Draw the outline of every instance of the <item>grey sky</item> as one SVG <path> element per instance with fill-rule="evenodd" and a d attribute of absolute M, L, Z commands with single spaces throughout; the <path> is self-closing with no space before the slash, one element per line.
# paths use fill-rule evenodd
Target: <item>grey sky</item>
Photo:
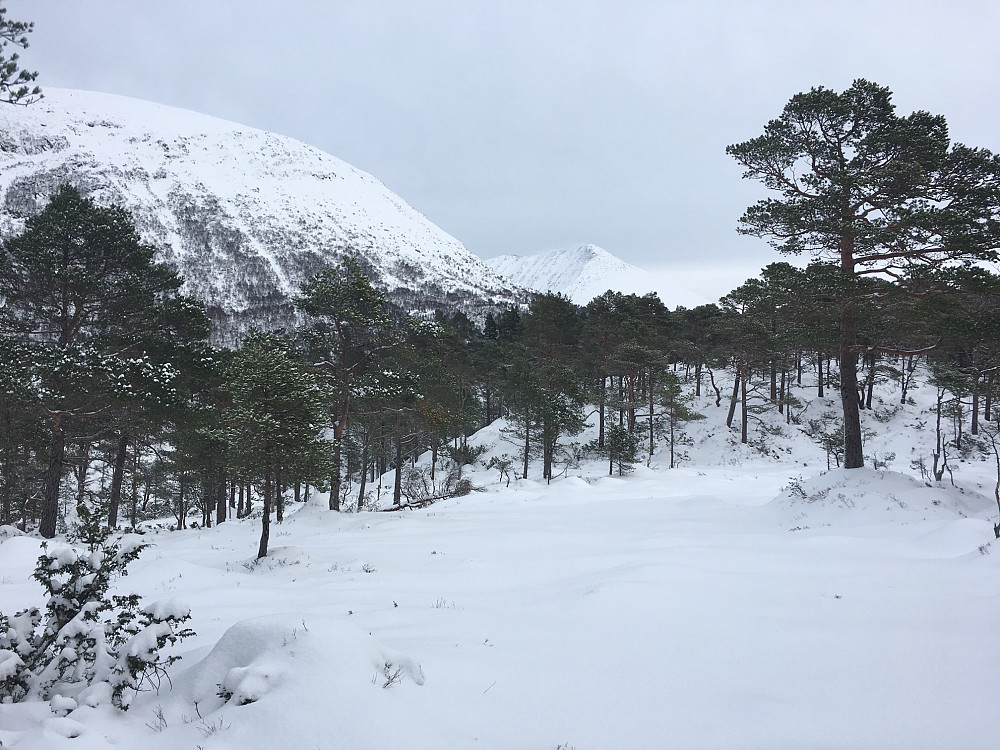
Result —
<path fill-rule="evenodd" d="M 924 109 L 947 116 L 953 139 L 1000 151 L 1000 3 L 990 0 L 666 2 L 481 2 L 246 0 L 8 0 L 8 16 L 37 23 L 23 63 L 40 72 L 39 84 L 117 93 L 184 107 L 301 139 L 368 171 L 483 258 L 509 252 L 527 253 L 591 242 L 645 269 L 690 264 L 741 279 L 777 257 L 762 240 L 737 236 L 734 228 L 743 209 L 761 194 L 724 152 L 726 145 L 756 136 L 792 95 L 816 85 L 842 90 L 860 76 L 892 88 L 900 112 Z"/>

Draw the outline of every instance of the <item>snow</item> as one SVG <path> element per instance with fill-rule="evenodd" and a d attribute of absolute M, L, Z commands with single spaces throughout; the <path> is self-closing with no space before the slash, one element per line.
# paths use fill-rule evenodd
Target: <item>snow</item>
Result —
<path fill-rule="evenodd" d="M 190 607 L 176 599 L 172 598 L 170 599 L 154 602 L 143 607 L 142 611 L 146 613 L 156 622 L 163 622 L 168 619 L 175 619 L 180 621 L 190 615 Z"/>
<path fill-rule="evenodd" d="M 2 541 L 12 537 L 23 535 L 24 532 L 22 532 L 14 526 L 8 525 L 0 525 L 0 541 Z"/>
<path fill-rule="evenodd" d="M 63 716 L 72 711 L 78 708 L 78 703 L 75 699 L 57 694 L 50 699 L 49 704 L 52 711 L 58 715 Z"/>
<path fill-rule="evenodd" d="M 251 564 L 260 521 L 230 521 L 211 529 L 159 534 L 117 587 L 154 599 L 168 592 L 190 605 L 195 636 L 182 643 L 170 686 L 137 696 L 126 715 L 84 696 L 63 720 L 33 704 L 0 705 L 0 738 L 6 747 L 30 749 L 304 747 L 449 749 L 761 748 L 994 748 L 1000 657 L 994 643 L 1000 612 L 1000 544 L 993 539 L 995 466 L 972 455 L 956 462 L 955 482 L 929 483 L 901 471 L 926 449 L 927 433 L 913 429 L 927 403 L 894 412 L 868 448 L 901 456 L 888 469 L 826 470 L 824 452 L 792 425 L 777 435 L 781 415 L 762 414 L 767 442 L 745 446 L 723 424 L 725 410 L 704 397 L 694 405 L 709 418 L 687 426 L 692 443 L 680 468 L 667 470 L 659 453 L 628 477 L 608 477 L 605 462 L 583 462 L 548 484 L 532 477 L 499 484 L 497 471 L 465 467 L 482 491 L 403 513 L 336 514 L 325 510 L 325 496 L 290 508 L 283 524 L 272 526 L 273 550 L 261 565 Z M 5 612 L 32 601 L 30 575 L 39 540 L 14 536 L 0 543 L 0 598 Z M 496 455 L 516 453 L 497 422 L 470 439 Z M 810 415 L 836 404 L 801 391 Z"/>
<path fill-rule="evenodd" d="M 9 679 L 17 675 L 20 667 L 25 663 L 12 651 L 4 649 L 0 649 L 0 682 Z"/>

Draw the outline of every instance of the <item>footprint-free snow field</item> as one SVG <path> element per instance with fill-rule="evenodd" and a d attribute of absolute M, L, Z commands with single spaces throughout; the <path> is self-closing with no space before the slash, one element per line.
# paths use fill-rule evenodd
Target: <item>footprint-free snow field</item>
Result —
<path fill-rule="evenodd" d="M 769 465 L 637 472 L 629 478 L 570 477 L 549 485 L 524 479 L 504 488 L 483 470 L 474 475 L 487 490 L 402 513 L 334 514 L 318 503 L 298 507 L 272 531 L 272 552 L 259 564 L 253 560 L 259 524 L 249 519 L 198 531 L 159 534 L 119 587 L 152 600 L 181 600 L 192 609 L 196 637 L 183 642 L 170 686 L 138 695 L 128 713 L 83 705 L 58 717 L 46 703 L 0 706 L 0 740 L 6 748 L 348 748 L 584 750 L 691 748 L 995 748 L 995 700 L 1000 688 L 995 632 L 1000 616 L 1000 552 L 993 538 L 991 499 L 888 472 L 836 470 L 790 482 L 789 467 Z M 30 578 L 40 542 L 17 536 L 0 543 L 3 611 L 35 603 L 40 593 Z"/>

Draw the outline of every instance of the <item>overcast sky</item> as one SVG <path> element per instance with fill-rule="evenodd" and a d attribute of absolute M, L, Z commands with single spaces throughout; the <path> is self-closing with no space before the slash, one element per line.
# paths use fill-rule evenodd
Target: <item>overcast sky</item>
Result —
<path fill-rule="evenodd" d="M 760 239 L 739 237 L 735 230 L 739 216 L 761 194 L 725 153 L 726 145 L 756 137 L 793 94 L 817 85 L 842 91 L 860 76 L 892 88 L 900 113 L 923 109 L 945 115 L 955 140 L 1000 151 L 1000 3 L 995 0 L 789 1 L 613 2 L 476 1 L 198 0 L 7 0 L 8 17 L 37 24 L 21 61 L 39 73 L 38 84 L 118 93 L 195 110 L 301 139 L 371 173 L 482 258 L 593 243 L 645 269 L 695 266 L 740 279 L 779 257 Z"/>

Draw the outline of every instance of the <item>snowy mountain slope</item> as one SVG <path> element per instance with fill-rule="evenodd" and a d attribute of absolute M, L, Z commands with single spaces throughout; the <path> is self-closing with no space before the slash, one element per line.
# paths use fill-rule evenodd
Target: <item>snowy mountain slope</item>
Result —
<path fill-rule="evenodd" d="M 506 255 L 486 260 L 492 268 L 518 285 L 541 292 L 549 291 L 563 294 L 577 304 L 584 305 L 609 289 L 626 294 L 644 294 L 655 291 L 670 308 L 679 304 L 692 306 L 712 301 L 687 289 L 684 283 L 670 274 L 652 273 L 634 266 L 592 243 L 569 250 L 556 250 L 528 256 Z"/>
<path fill-rule="evenodd" d="M 373 177 L 334 157 L 293 139 L 184 110 L 114 95 L 47 88 L 45 100 L 29 107 L 0 107 L 0 237 L 22 230 L 25 219 L 40 210 L 56 187 L 67 182 L 103 203 L 115 202 L 130 210 L 143 239 L 157 247 L 159 258 L 175 266 L 186 279 L 185 291 L 203 300 L 227 339 L 252 324 L 274 327 L 290 323 L 294 313 L 289 300 L 303 280 L 345 255 L 353 255 L 404 308 L 427 309 L 446 303 L 472 310 L 484 304 L 509 303 L 523 294 Z"/>
<path fill-rule="evenodd" d="M 600 247 L 589 244 L 570 250 L 556 250 L 528 256 L 504 255 L 485 261 L 492 268 L 521 286 L 536 290 L 562 293 L 578 304 L 585 304 L 595 297 L 610 289 L 625 291 L 621 286 L 630 287 L 638 283 L 643 273 L 639 268 L 626 263 Z"/>

